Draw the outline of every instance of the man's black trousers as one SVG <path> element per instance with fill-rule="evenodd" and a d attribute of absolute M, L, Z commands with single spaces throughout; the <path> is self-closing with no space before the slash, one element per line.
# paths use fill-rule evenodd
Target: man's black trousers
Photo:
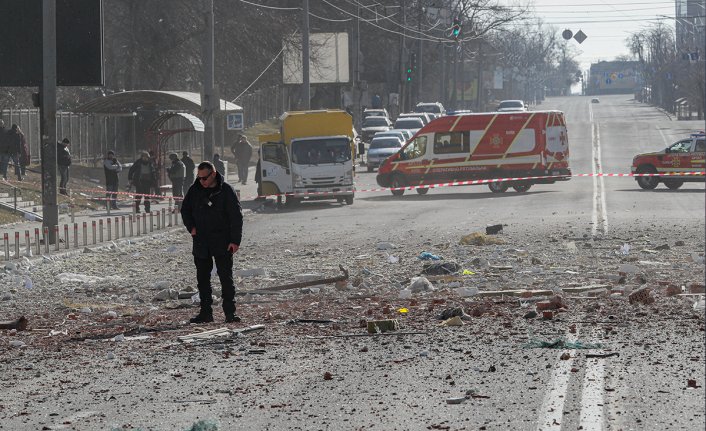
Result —
<path fill-rule="evenodd" d="M 223 310 L 226 315 L 235 313 L 235 290 L 233 278 L 233 255 L 230 253 L 220 256 L 205 258 L 194 257 L 194 261 L 197 269 L 197 283 L 199 292 L 201 311 L 207 314 L 212 314 L 212 297 L 211 274 L 213 267 L 213 261 L 215 260 L 217 272 L 222 288 L 222 298 Z"/>

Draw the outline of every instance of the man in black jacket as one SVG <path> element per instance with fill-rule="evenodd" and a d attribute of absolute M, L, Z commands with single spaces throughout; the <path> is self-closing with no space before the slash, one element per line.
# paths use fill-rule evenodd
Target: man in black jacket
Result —
<path fill-rule="evenodd" d="M 130 185 L 134 185 L 136 194 L 134 196 L 136 212 L 140 213 L 140 202 L 144 196 L 144 205 L 145 213 L 150 213 L 150 201 L 148 196 L 157 182 L 157 170 L 148 153 L 143 151 L 140 156 L 129 169 L 128 174 L 128 178 Z"/>
<path fill-rule="evenodd" d="M 233 278 L 233 254 L 237 252 L 240 246 L 243 221 L 240 203 L 232 186 L 227 183 L 211 162 L 204 161 L 198 165 L 197 181 L 188 189 L 181 208 L 183 223 L 193 239 L 192 251 L 197 272 L 197 279 L 200 301 L 200 313 L 191 319 L 191 323 L 207 323 L 213 321 L 211 275 L 214 259 L 222 288 L 222 304 L 226 322 L 237 322 L 241 320 L 235 313 L 235 290 Z"/>
<path fill-rule="evenodd" d="M 194 183 L 195 179 L 194 175 L 195 165 L 193 159 L 189 157 L 189 153 L 187 151 L 183 151 L 183 156 L 181 160 L 185 167 L 184 192 L 188 191 L 188 188 Z"/>

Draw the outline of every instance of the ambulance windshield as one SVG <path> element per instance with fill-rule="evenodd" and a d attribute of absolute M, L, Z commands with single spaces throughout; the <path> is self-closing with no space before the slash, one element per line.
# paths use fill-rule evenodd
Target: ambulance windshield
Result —
<path fill-rule="evenodd" d="M 427 141 L 427 136 L 418 136 L 407 146 L 406 146 L 402 152 L 403 158 L 407 160 L 417 158 L 422 156 L 426 153 Z"/>
<path fill-rule="evenodd" d="M 292 144 L 292 157 L 293 163 L 303 165 L 313 165 L 343 163 L 347 161 L 351 160 L 351 148 L 348 139 L 343 137 L 331 138 L 310 139 L 295 141 Z"/>

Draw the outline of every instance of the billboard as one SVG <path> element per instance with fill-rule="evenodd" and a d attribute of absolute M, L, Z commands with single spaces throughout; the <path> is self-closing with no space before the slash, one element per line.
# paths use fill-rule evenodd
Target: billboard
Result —
<path fill-rule="evenodd" d="M 102 86 L 104 81 L 103 66 L 102 0 L 56 0 L 56 9 L 57 84 L 61 86 Z M 42 82 L 42 0 L 0 0 L 0 26 L 0 86 L 39 86 Z"/>
<path fill-rule="evenodd" d="M 310 84 L 325 83 L 346 83 L 350 80 L 349 73 L 348 33 L 311 33 L 310 38 Z M 283 41 L 284 48 L 283 63 L 283 83 L 288 84 L 303 84 L 301 39 L 290 38 Z"/>

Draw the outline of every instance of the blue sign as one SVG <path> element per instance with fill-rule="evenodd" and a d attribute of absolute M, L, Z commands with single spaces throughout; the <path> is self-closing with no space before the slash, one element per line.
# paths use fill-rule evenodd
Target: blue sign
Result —
<path fill-rule="evenodd" d="M 624 77 L 623 73 L 619 73 L 618 76 L 619 79 L 623 79 Z"/>
<path fill-rule="evenodd" d="M 612 84 L 612 80 L 609 78 L 607 78 L 605 82 L 606 82 L 607 86 L 608 85 Z"/>
<path fill-rule="evenodd" d="M 244 122 L 243 113 L 231 113 L 226 116 L 227 122 L 227 130 L 243 130 L 243 126 Z"/>

